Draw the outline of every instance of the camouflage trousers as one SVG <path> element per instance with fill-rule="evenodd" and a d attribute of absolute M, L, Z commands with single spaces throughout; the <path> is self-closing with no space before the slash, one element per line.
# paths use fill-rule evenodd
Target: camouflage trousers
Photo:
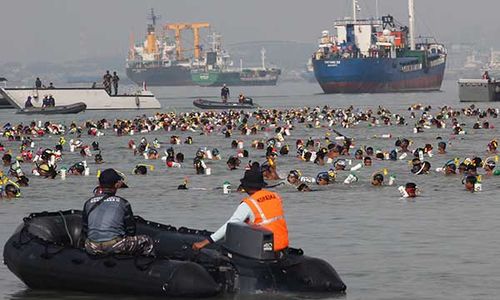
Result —
<path fill-rule="evenodd" d="M 88 239 L 85 242 L 85 248 L 87 252 L 92 255 L 115 254 L 142 255 L 149 256 L 147 255 L 152 255 L 154 242 L 153 242 L 152 238 L 146 235 L 137 235 L 135 236 L 130 236 L 122 238 L 117 238 L 113 240 L 105 242 L 95 242 Z"/>

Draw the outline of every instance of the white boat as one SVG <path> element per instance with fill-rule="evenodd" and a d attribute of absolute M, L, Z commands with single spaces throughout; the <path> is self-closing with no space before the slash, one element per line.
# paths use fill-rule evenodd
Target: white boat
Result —
<path fill-rule="evenodd" d="M 43 99 L 45 95 L 51 95 L 55 100 L 57 106 L 66 106 L 81 102 L 85 103 L 88 110 L 118 110 L 141 109 L 157 109 L 161 108 L 161 104 L 150 91 L 143 90 L 134 94 L 122 95 L 109 95 L 103 88 L 76 88 L 72 87 L 48 89 L 20 88 L 9 88 L 5 87 L 0 89 L 0 95 L 12 104 L 16 108 L 23 109 L 28 96 L 32 96 L 32 103 L 34 107 L 41 107 Z"/>
<path fill-rule="evenodd" d="M 0 108 L 12 108 L 12 105 L 3 97 L 1 93 L 0 94 Z M 3 77 L 0 77 L 0 84 L 3 84 L 5 88 L 6 86 L 7 79 Z"/>

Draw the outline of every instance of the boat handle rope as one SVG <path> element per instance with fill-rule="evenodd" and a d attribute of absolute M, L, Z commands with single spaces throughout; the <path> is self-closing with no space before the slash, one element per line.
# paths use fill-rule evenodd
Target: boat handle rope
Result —
<path fill-rule="evenodd" d="M 34 238 L 35 237 L 31 235 L 27 232 L 27 228 L 29 225 L 27 222 L 21 229 L 19 233 L 19 236 L 18 241 L 14 241 L 13 243 L 13 247 L 17 248 L 15 249 L 20 249 L 21 247 L 22 246 L 27 244 L 31 242 Z M 29 238 L 25 241 L 22 240 L 23 235 L 28 235 Z"/>
<path fill-rule="evenodd" d="M 62 211 L 58 211 L 58 212 L 61 217 L 63 221 L 64 226 L 67 234 L 69 238 L 70 243 L 73 247 L 74 243 L 73 239 L 72 237 L 69 231 L 69 230 L 64 214 L 63 215 Z"/>

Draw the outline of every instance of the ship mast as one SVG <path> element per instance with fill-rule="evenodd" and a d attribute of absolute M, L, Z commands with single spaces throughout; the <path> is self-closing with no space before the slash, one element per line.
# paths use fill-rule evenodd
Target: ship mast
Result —
<path fill-rule="evenodd" d="M 353 21 L 356 22 L 357 20 L 357 0 L 353 0 L 352 3 L 353 17 Z"/>
<path fill-rule="evenodd" d="M 262 69 L 266 70 L 264 69 L 266 69 L 265 62 L 265 57 L 266 59 L 265 54 L 266 52 L 265 48 L 262 48 L 261 51 L 261 57 Z"/>
<path fill-rule="evenodd" d="M 154 8 L 151 8 L 150 12 L 150 16 L 149 14 L 148 19 L 152 21 L 152 25 L 155 26 L 156 26 L 156 22 L 160 17 L 161 19 L 161 16 L 155 15 L 154 10 Z"/>
<path fill-rule="evenodd" d="M 415 41 L 415 13 L 414 0 L 409 0 L 409 4 L 408 2 L 409 8 L 409 30 L 410 48 L 411 50 L 415 50 L 416 46 Z"/>

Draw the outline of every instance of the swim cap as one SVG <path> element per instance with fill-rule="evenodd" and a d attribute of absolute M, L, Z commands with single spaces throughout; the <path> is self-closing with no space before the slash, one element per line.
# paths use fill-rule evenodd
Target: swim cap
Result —
<path fill-rule="evenodd" d="M 397 152 L 394 148 L 389 154 L 389 159 L 391 160 L 395 160 L 393 161 L 397 160 Z"/>
<path fill-rule="evenodd" d="M 19 188 L 15 185 L 11 183 L 10 183 L 5 186 L 5 193 L 10 193 L 14 195 L 15 197 L 19 197 L 21 196 L 21 192 Z"/>
<path fill-rule="evenodd" d="M 334 163 L 335 168 L 337 166 L 344 167 L 345 169 L 346 163 L 345 159 L 337 159 Z"/>
<path fill-rule="evenodd" d="M 384 181 L 384 176 L 380 173 L 378 173 L 373 176 L 373 180 L 377 181 L 381 183 Z"/>
<path fill-rule="evenodd" d="M 300 172 L 297 170 L 291 170 L 288 175 L 288 176 L 292 176 L 298 178 L 300 177 Z"/>
<path fill-rule="evenodd" d="M 317 184 L 320 180 L 324 180 L 328 182 L 329 184 L 330 178 L 330 177 L 328 173 L 329 172 L 321 172 L 317 174 L 316 178 L 316 182 Z"/>
<path fill-rule="evenodd" d="M 139 175 L 146 175 L 147 173 L 147 167 L 143 165 L 137 165 L 134 169 L 134 174 Z"/>

